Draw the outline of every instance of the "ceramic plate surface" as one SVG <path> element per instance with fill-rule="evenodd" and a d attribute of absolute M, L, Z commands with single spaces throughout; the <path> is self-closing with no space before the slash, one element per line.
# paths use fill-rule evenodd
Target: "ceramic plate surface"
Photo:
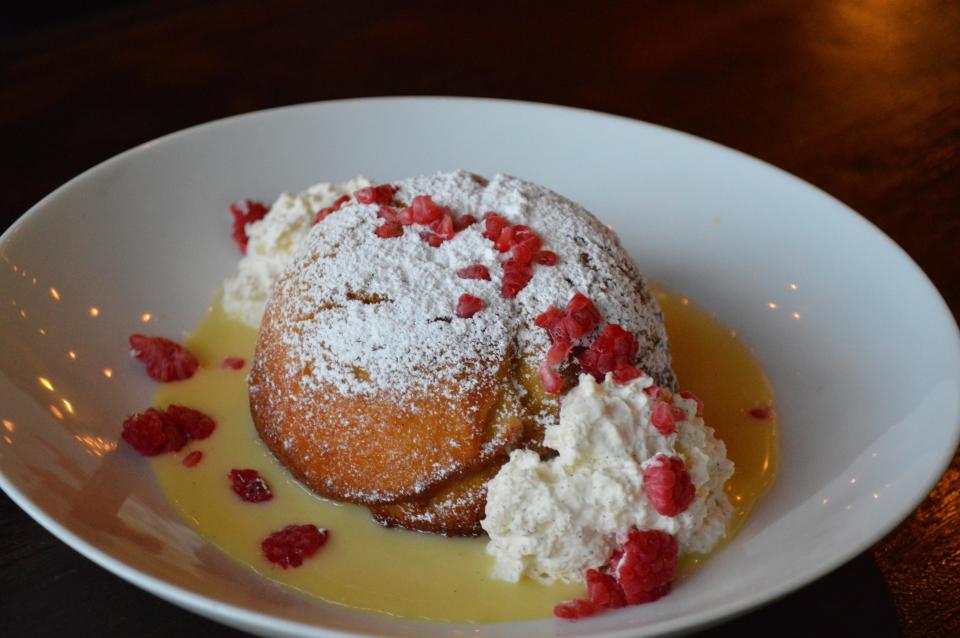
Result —
<path fill-rule="evenodd" d="M 0 238 L 0 484 L 16 502 L 65 543 L 118 575 L 184 608 L 247 631 L 274 636 L 575 636 L 634 637 L 689 630 L 746 610 L 801 586 L 863 551 L 910 513 L 942 473 L 958 444 L 960 343 L 950 312 L 923 273 L 893 242 L 851 210 L 814 187 L 755 159 L 685 134 L 617 117 L 551 106 L 471 99 L 403 98 L 320 103 L 255 113 L 192 128 L 137 147 L 84 173 L 38 203 Z M 124 416 L 148 403 L 155 388 L 128 355 L 125 336 L 143 328 L 141 316 L 151 313 L 150 332 L 177 337 L 190 333 L 238 257 L 223 213 L 230 202 L 246 197 L 265 201 L 320 181 L 338 181 L 360 173 L 385 181 L 457 167 L 488 175 L 504 171 L 545 185 L 583 204 L 614 227 L 646 275 L 698 301 L 735 329 L 759 356 L 775 386 L 781 418 L 781 467 L 775 485 L 733 543 L 661 601 L 571 624 L 548 621 L 469 627 L 400 621 L 310 600 L 273 585 L 214 550 L 185 525 L 160 493 L 144 461 L 125 446 L 115 446 Z"/>

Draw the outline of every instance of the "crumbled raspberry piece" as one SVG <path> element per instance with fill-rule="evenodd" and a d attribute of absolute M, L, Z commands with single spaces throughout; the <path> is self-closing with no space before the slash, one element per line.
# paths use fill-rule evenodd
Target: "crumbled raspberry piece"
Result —
<path fill-rule="evenodd" d="M 404 225 L 411 225 L 414 223 L 413 208 L 407 207 L 397 211 L 397 221 Z"/>
<path fill-rule="evenodd" d="M 659 397 L 661 390 L 658 385 L 655 384 L 643 389 L 644 392 L 650 399 L 655 401 Z"/>
<path fill-rule="evenodd" d="M 272 499 L 273 495 L 269 486 L 256 470 L 250 469 L 232 469 L 228 476 L 231 481 L 233 491 L 245 501 L 253 503 L 263 502 Z"/>
<path fill-rule="evenodd" d="M 624 607 L 626 603 L 624 593 L 617 581 L 611 574 L 603 573 L 595 569 L 591 569 L 586 572 L 586 580 L 589 599 L 598 607 L 612 609 Z"/>
<path fill-rule="evenodd" d="M 240 357 L 231 356 L 223 359 L 221 366 L 222 368 L 227 369 L 238 370 L 243 368 L 245 364 L 245 360 Z"/>
<path fill-rule="evenodd" d="M 358 203 L 365 204 L 390 204 L 398 188 L 390 184 L 384 184 L 360 189 L 353 194 Z"/>
<path fill-rule="evenodd" d="M 500 236 L 502 230 L 510 225 L 507 220 L 493 212 L 489 212 L 484 215 L 484 221 L 485 229 L 481 236 L 487 239 L 496 242 Z"/>
<path fill-rule="evenodd" d="M 675 516 L 686 510 L 694 499 L 696 490 L 682 460 L 677 457 L 667 457 L 661 454 L 656 457 L 643 471 L 643 491 L 656 511 L 665 516 Z"/>
<path fill-rule="evenodd" d="M 773 408 L 769 405 L 758 405 L 748 410 L 748 414 L 752 417 L 759 420 L 769 420 L 773 415 Z"/>
<path fill-rule="evenodd" d="M 491 279 L 489 271 L 487 267 L 481 264 L 477 264 L 457 270 L 457 276 L 464 279 L 489 280 Z"/>
<path fill-rule="evenodd" d="M 164 418 L 164 414 L 158 410 L 151 408 L 144 412 L 129 416 L 122 424 L 122 438 L 143 456 L 155 456 L 163 453 L 179 451 L 187 444 L 187 437 L 171 420 Z"/>
<path fill-rule="evenodd" d="M 572 342 L 566 339 L 558 339 L 550 349 L 549 349 L 545 360 L 546 364 L 552 367 L 556 367 L 563 363 L 571 350 L 573 345 Z"/>
<path fill-rule="evenodd" d="M 622 362 L 617 364 L 616 368 L 613 370 L 612 375 L 615 382 L 621 385 L 626 384 L 635 379 L 643 376 L 643 372 L 638 369 L 635 366 Z"/>
<path fill-rule="evenodd" d="M 565 318 L 564 322 L 567 334 L 572 338 L 578 338 L 590 333 L 600 324 L 603 318 L 590 299 L 578 291 L 570 300 L 565 309 Z"/>
<path fill-rule="evenodd" d="M 424 195 L 414 197 L 411 206 L 415 223 L 427 225 L 442 218 L 445 213 L 449 212 L 449 210 L 436 204 L 430 196 Z"/>
<path fill-rule="evenodd" d="M 514 298 L 529 282 L 533 275 L 533 271 L 529 264 L 522 264 L 513 259 L 509 259 L 503 263 L 504 272 L 501 289 L 501 295 L 505 298 Z"/>
<path fill-rule="evenodd" d="M 440 246 L 443 242 L 442 238 L 432 233 L 428 232 L 420 232 L 420 238 L 426 243 L 432 247 L 436 248 Z"/>
<path fill-rule="evenodd" d="M 703 412 L 704 406 L 702 400 L 692 393 L 687 391 L 681 391 L 679 394 L 682 398 L 695 401 L 696 403 L 696 416 L 701 417 L 703 416 Z"/>
<path fill-rule="evenodd" d="M 659 432 L 665 436 L 672 434 L 676 431 L 675 422 L 675 413 L 670 405 L 662 401 L 655 400 L 654 406 L 651 415 L 651 420 L 652 424 Z"/>
<path fill-rule="evenodd" d="M 494 247 L 500 252 L 507 252 L 510 248 L 513 242 L 512 238 L 514 230 L 514 227 L 507 225 L 502 228 L 499 236 L 494 243 Z"/>
<path fill-rule="evenodd" d="M 558 257 L 553 251 L 545 250 L 547 251 L 540 250 L 534 257 L 534 262 L 541 265 L 548 266 L 555 266 L 558 262 Z"/>
<path fill-rule="evenodd" d="M 589 600 L 577 599 L 560 603 L 555 606 L 553 612 L 556 617 L 571 621 L 576 621 L 596 614 L 599 610 L 598 606 Z"/>
<path fill-rule="evenodd" d="M 678 545 L 675 538 L 666 532 L 655 530 L 634 530 L 629 532 L 623 546 L 623 554 L 613 565 L 613 573 L 624 593 L 626 602 L 632 605 L 654 601 L 669 593 L 676 570 Z"/>
<path fill-rule="evenodd" d="M 374 233 L 381 238 L 395 238 L 403 235 L 403 228 L 401 224 L 397 222 L 387 221 L 375 229 Z"/>
<path fill-rule="evenodd" d="M 473 215 L 467 214 L 462 216 L 455 221 L 455 230 L 459 232 L 460 231 L 474 224 L 478 221 Z"/>
<path fill-rule="evenodd" d="M 517 226 L 513 228 L 512 241 L 510 249 L 513 259 L 525 264 L 531 264 L 542 246 L 542 240 L 531 232 L 524 226 Z"/>
<path fill-rule="evenodd" d="M 395 222 L 399 223 L 399 216 L 397 210 L 393 207 L 386 205 L 381 205 L 378 210 L 377 216 L 387 221 L 391 222 Z"/>
<path fill-rule="evenodd" d="M 319 209 L 314 220 L 314 224 L 318 223 L 341 208 L 343 204 L 350 200 L 350 195 L 343 195 L 335 200 L 331 206 Z"/>
<path fill-rule="evenodd" d="M 548 309 L 535 318 L 534 324 L 547 330 L 550 335 L 551 340 L 555 342 L 561 340 L 569 339 L 564 323 L 565 316 L 564 312 L 554 306 L 550 306 Z"/>
<path fill-rule="evenodd" d="M 140 334 L 134 334 L 129 337 L 129 342 L 133 355 L 139 360 L 145 364 L 148 375 L 155 380 L 162 382 L 169 382 L 187 379 L 193 376 L 199 366 L 197 359 L 185 348 L 172 340 L 162 337 L 150 337 Z"/>
<path fill-rule="evenodd" d="M 602 382 L 606 374 L 615 370 L 618 364 L 623 363 L 634 364 L 639 349 L 639 345 L 635 337 L 617 324 L 608 324 L 590 346 L 578 353 L 578 360 L 582 370 L 593 375 L 598 382 Z"/>
<path fill-rule="evenodd" d="M 564 391 L 565 385 L 562 377 L 558 374 L 556 370 L 545 361 L 541 365 L 538 370 L 539 377 L 544 391 L 549 394 L 559 394 Z"/>
<path fill-rule="evenodd" d="M 483 300 L 477 297 L 468 294 L 464 294 L 459 297 L 456 309 L 456 316 L 463 318 L 469 318 L 484 308 L 485 304 Z"/>
<path fill-rule="evenodd" d="M 445 241 L 453 238 L 456 233 L 454 226 L 454 222 L 452 214 L 447 210 L 443 214 L 441 218 L 431 223 L 429 227 L 434 234 Z"/>
<path fill-rule="evenodd" d="M 191 468 L 197 465 L 202 460 L 203 456 L 203 452 L 200 450 L 194 450 L 185 456 L 183 460 L 182 459 L 182 464 L 184 467 Z"/>
<path fill-rule="evenodd" d="M 247 246 L 249 239 L 246 233 L 246 225 L 261 219 L 266 215 L 268 211 L 267 207 L 260 203 L 250 200 L 234 203 L 229 206 L 229 211 L 233 218 L 232 225 L 232 237 L 237 244 L 243 254 L 246 254 Z"/>
<path fill-rule="evenodd" d="M 216 422 L 209 416 L 197 410 L 183 406 L 171 404 L 167 407 L 164 413 L 164 418 L 174 424 L 187 439 L 196 440 L 201 440 L 210 436 L 216 427 Z"/>
<path fill-rule="evenodd" d="M 271 534 L 261 542 L 261 551 L 267 560 L 278 565 L 283 568 L 297 567 L 301 565 L 305 559 L 311 557 L 319 548 L 325 544 L 329 536 L 329 532 L 325 529 L 318 529 L 314 524 L 306 524 L 302 525 L 290 525 L 281 530 Z"/>

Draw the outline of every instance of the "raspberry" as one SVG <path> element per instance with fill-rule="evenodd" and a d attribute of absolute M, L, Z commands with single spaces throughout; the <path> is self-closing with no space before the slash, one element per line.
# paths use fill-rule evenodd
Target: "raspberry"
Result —
<path fill-rule="evenodd" d="M 457 270 L 457 276 L 464 279 L 489 280 L 491 279 L 489 271 L 485 265 L 478 264 L 470 266 Z"/>
<path fill-rule="evenodd" d="M 482 234 L 483 237 L 492 241 L 497 241 L 503 229 L 510 226 L 509 222 L 502 217 L 492 212 L 488 212 L 484 217 L 484 221 L 485 229 Z"/>
<path fill-rule="evenodd" d="M 303 525 L 290 525 L 281 530 L 271 534 L 261 542 L 261 550 L 265 558 L 272 563 L 278 564 L 281 568 L 297 567 L 301 565 L 305 559 L 311 557 L 319 548 L 325 544 L 329 536 L 329 532 L 325 529 L 318 529 L 314 524 L 305 524 Z"/>
<path fill-rule="evenodd" d="M 541 265 L 548 266 L 555 266 L 558 262 L 558 257 L 553 251 L 538 251 L 534 257 L 534 262 Z"/>
<path fill-rule="evenodd" d="M 268 211 L 267 207 L 260 203 L 250 200 L 234 203 L 229 206 L 229 211 L 233 218 L 232 225 L 232 237 L 237 244 L 243 254 L 246 254 L 247 246 L 249 239 L 246 233 L 246 225 L 261 219 L 266 215 Z"/>
<path fill-rule="evenodd" d="M 549 349 L 545 360 L 546 364 L 552 367 L 558 366 L 564 362 L 572 347 L 573 343 L 566 339 L 558 339 L 554 345 Z"/>
<path fill-rule="evenodd" d="M 560 603 L 555 606 L 553 611 L 555 616 L 567 620 L 574 621 L 591 616 L 597 613 L 599 609 L 596 604 L 588 600 L 577 599 Z"/>
<path fill-rule="evenodd" d="M 586 573 L 586 578 L 589 600 L 599 607 L 613 609 L 622 607 L 626 605 L 626 600 L 623 591 L 617 581 L 612 575 L 593 569 L 589 569 Z"/>
<path fill-rule="evenodd" d="M 517 228 L 527 228 L 522 226 L 518 226 L 513 228 L 513 242 L 510 249 L 513 258 L 521 263 L 528 264 L 533 263 L 535 256 L 539 252 L 542 245 L 542 240 L 537 236 L 531 233 L 530 236 L 523 239 L 518 239 L 518 235 L 523 236 L 524 232 L 518 232 Z"/>
<path fill-rule="evenodd" d="M 415 223 L 427 225 L 442 218 L 444 214 L 449 212 L 449 210 L 438 205 L 434 202 L 430 196 L 422 195 L 414 198 L 411 205 L 413 213 L 413 219 Z"/>
<path fill-rule="evenodd" d="M 398 187 L 388 184 L 363 188 L 355 192 L 354 196 L 358 203 L 365 204 L 390 204 L 393 198 L 398 189 Z"/>
<path fill-rule="evenodd" d="M 331 206 L 322 208 L 318 211 L 315 217 L 314 223 L 318 223 L 341 208 L 343 204 L 350 200 L 350 195 L 343 195 L 335 200 Z"/>
<path fill-rule="evenodd" d="M 381 238 L 395 238 L 403 235 L 403 228 L 401 224 L 397 222 L 387 221 L 377 228 L 375 229 L 374 233 Z"/>
<path fill-rule="evenodd" d="M 464 294 L 459 297 L 456 309 L 456 316 L 463 318 L 469 318 L 484 308 L 485 304 L 482 299 L 476 297 L 468 294 Z"/>
<path fill-rule="evenodd" d="M 677 457 L 667 457 L 661 454 L 656 457 L 643 471 L 643 487 L 644 493 L 656 511 L 665 516 L 675 516 L 686 510 L 694 499 L 696 490 L 682 460 Z"/>
<path fill-rule="evenodd" d="M 512 258 L 503 263 L 504 272 L 501 289 L 501 295 L 505 298 L 511 299 L 515 297 L 529 282 L 533 274 L 530 265 L 517 262 Z"/>
<path fill-rule="evenodd" d="M 413 209 L 409 207 L 398 210 L 397 213 L 397 221 L 404 225 L 409 225 L 414 224 Z"/>
<path fill-rule="evenodd" d="M 134 334 L 129 337 L 129 342 L 133 355 L 139 360 L 145 364 L 147 374 L 155 380 L 162 382 L 169 382 L 187 379 L 193 376 L 199 366 L 197 359 L 186 349 L 178 343 L 163 337 L 150 337 L 139 334 Z"/>
<path fill-rule="evenodd" d="M 564 312 L 554 306 L 550 306 L 546 311 L 537 316 L 534 322 L 536 325 L 547 330 L 550 334 L 551 340 L 555 342 L 559 340 L 569 339 L 563 320 L 565 316 Z"/>
<path fill-rule="evenodd" d="M 227 369 L 238 370 L 243 368 L 245 364 L 245 360 L 240 357 L 234 357 L 233 356 L 224 358 L 221 364 L 221 368 Z"/>
<path fill-rule="evenodd" d="M 182 464 L 184 467 L 191 468 L 195 466 L 202 460 L 203 456 L 203 452 L 199 450 L 194 450 L 187 455 L 182 461 Z"/>
<path fill-rule="evenodd" d="M 652 424 L 658 432 L 665 436 L 672 434 L 676 431 L 675 420 L 675 415 L 672 406 L 662 401 L 655 400 L 654 396 L 655 403 L 651 415 L 651 420 Z"/>
<path fill-rule="evenodd" d="M 632 364 L 636 359 L 639 345 L 635 337 L 617 324 L 608 324 L 594 341 L 590 347 L 580 352 L 578 358 L 582 370 L 593 375 L 598 382 L 602 382 L 607 372 L 612 372 L 619 364 L 624 363 Z"/>
<path fill-rule="evenodd" d="M 630 530 L 623 545 L 623 554 L 613 565 L 613 574 L 623 591 L 627 603 L 632 605 L 654 601 L 669 593 L 676 570 L 678 549 L 676 539 L 670 534 L 656 530 Z"/>
<path fill-rule="evenodd" d="M 233 491 L 245 501 L 253 503 L 263 502 L 272 499 L 273 495 L 267 483 L 259 474 L 256 470 L 250 469 L 232 469 L 228 476 L 231 481 Z"/>
<path fill-rule="evenodd" d="M 138 452 L 144 456 L 155 456 L 162 453 L 179 451 L 187 444 L 187 437 L 173 422 L 165 418 L 163 413 L 152 407 L 144 412 L 132 415 L 125 420 L 122 425 L 122 438 Z"/>
<path fill-rule="evenodd" d="M 381 205 L 378 210 L 377 216 L 389 222 L 395 222 L 399 223 L 399 215 L 396 209 L 390 206 L 385 205 Z"/>
<path fill-rule="evenodd" d="M 626 384 L 635 379 L 643 376 L 643 372 L 632 365 L 621 362 L 617 366 L 613 371 L 613 378 L 615 382 L 622 385 Z"/>
<path fill-rule="evenodd" d="M 696 401 L 696 416 L 701 417 L 703 416 L 703 412 L 704 406 L 702 400 L 692 393 L 687 391 L 683 391 L 679 393 L 681 397 L 686 399 Z"/>
<path fill-rule="evenodd" d="M 474 224 L 478 221 L 473 215 L 467 214 L 460 217 L 455 223 L 455 230 L 459 232 L 460 231 Z"/>
<path fill-rule="evenodd" d="M 513 242 L 513 236 L 514 228 L 509 225 L 502 227 L 499 237 L 494 243 L 494 247 L 500 252 L 507 252 L 510 248 Z"/>
<path fill-rule="evenodd" d="M 602 316 L 589 298 L 578 292 L 570 299 L 565 309 L 566 318 L 565 323 L 567 333 L 572 338 L 578 338 L 590 333 L 597 327 L 602 320 Z"/>
<path fill-rule="evenodd" d="M 452 214 L 447 210 L 441 218 L 431 223 L 429 227 L 432 232 L 443 240 L 448 240 L 453 238 L 456 233 L 454 226 L 454 222 Z"/>
<path fill-rule="evenodd" d="M 748 410 L 748 414 L 752 417 L 759 420 L 769 420 L 773 415 L 773 410 L 772 406 L 766 405 L 758 405 Z"/>
<path fill-rule="evenodd" d="M 563 380 L 553 367 L 544 362 L 539 368 L 538 372 L 544 392 L 551 394 L 561 394 L 566 387 Z"/>
<path fill-rule="evenodd" d="M 650 399 L 655 401 L 659 396 L 661 391 L 660 387 L 656 384 L 649 386 L 643 390 L 644 392 Z"/>
<path fill-rule="evenodd" d="M 181 405 L 169 405 L 163 415 L 164 419 L 174 425 L 187 439 L 196 440 L 201 440 L 210 436 L 216 427 L 216 423 L 212 418 L 201 412 Z"/>
<path fill-rule="evenodd" d="M 443 242 L 442 238 L 432 233 L 428 232 L 420 232 L 420 237 L 423 241 L 427 243 L 432 247 L 436 248 L 440 246 Z"/>

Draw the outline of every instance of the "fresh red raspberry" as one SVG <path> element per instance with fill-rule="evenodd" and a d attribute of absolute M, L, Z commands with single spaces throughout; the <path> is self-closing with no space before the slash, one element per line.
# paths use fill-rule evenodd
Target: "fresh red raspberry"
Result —
<path fill-rule="evenodd" d="M 388 221 L 375 229 L 374 233 L 381 238 L 395 238 L 403 235 L 403 228 L 400 223 Z"/>
<path fill-rule="evenodd" d="M 184 457 L 182 464 L 184 467 L 191 468 L 197 465 L 202 460 L 203 456 L 203 452 L 200 450 L 194 450 Z"/>
<path fill-rule="evenodd" d="M 459 297 L 455 312 L 458 317 L 465 318 L 469 318 L 484 308 L 485 304 L 483 300 L 477 297 L 468 294 L 464 294 Z"/>
<path fill-rule="evenodd" d="M 608 324 L 590 346 L 579 353 L 578 360 L 582 370 L 593 375 L 598 382 L 602 382 L 607 372 L 612 372 L 620 363 L 634 364 L 639 349 L 639 345 L 635 337 L 617 324 Z"/>
<path fill-rule="evenodd" d="M 390 204 L 398 188 L 390 184 L 384 184 L 360 189 L 353 194 L 358 203 L 365 204 Z"/>
<path fill-rule="evenodd" d="M 538 373 L 544 393 L 553 394 L 561 394 L 565 389 L 565 384 L 563 378 L 558 374 L 556 370 L 545 361 L 538 369 Z"/>
<path fill-rule="evenodd" d="M 187 439 L 196 440 L 201 440 L 210 436 L 216 427 L 216 423 L 211 417 L 197 410 L 183 406 L 172 404 L 167 407 L 164 413 L 164 419 L 173 424 Z"/>
<path fill-rule="evenodd" d="M 460 231 L 474 224 L 478 221 L 473 215 L 467 214 L 462 216 L 455 221 L 455 230 L 459 232 Z"/>
<path fill-rule="evenodd" d="M 651 420 L 652 424 L 656 430 L 665 436 L 673 434 L 676 430 L 675 421 L 676 423 L 675 415 L 672 406 L 662 401 L 656 400 L 654 396 L 654 405 L 651 415 Z"/>
<path fill-rule="evenodd" d="M 261 203 L 250 200 L 234 203 L 229 206 L 229 211 L 233 218 L 232 225 L 232 237 L 237 244 L 243 254 L 246 254 L 247 246 L 249 239 L 246 232 L 246 225 L 261 219 L 268 213 L 268 208 Z"/>
<path fill-rule="evenodd" d="M 534 324 L 547 330 L 550 335 L 552 341 L 567 340 L 569 339 L 564 322 L 565 316 L 564 312 L 554 306 L 550 306 L 548 309 L 535 318 Z"/>
<path fill-rule="evenodd" d="M 253 503 L 265 502 L 272 499 L 273 495 L 269 486 L 256 470 L 250 469 L 232 469 L 227 477 L 230 479 L 233 491 L 245 501 Z"/>
<path fill-rule="evenodd" d="M 579 338 L 593 331 L 602 321 L 602 316 L 589 298 L 578 292 L 570 299 L 565 309 L 565 325 L 567 334 L 572 338 Z"/>
<path fill-rule="evenodd" d="M 748 410 L 748 414 L 752 417 L 758 420 L 768 420 L 772 417 L 774 412 L 772 406 L 768 405 L 758 405 Z"/>
<path fill-rule="evenodd" d="M 420 224 L 427 225 L 442 218 L 445 213 L 449 212 L 449 210 L 436 204 L 430 196 L 424 195 L 414 197 L 411 204 L 414 222 Z"/>
<path fill-rule="evenodd" d="M 576 621 L 594 615 L 599 611 L 599 607 L 594 603 L 588 600 L 576 599 L 575 600 L 567 601 L 557 604 L 554 608 L 553 612 L 556 617 L 571 621 Z"/>
<path fill-rule="evenodd" d="M 122 424 L 122 438 L 138 452 L 144 456 L 155 456 L 163 453 L 179 451 L 187 444 L 187 436 L 179 429 L 175 423 L 165 417 L 163 413 L 158 410 L 151 408 L 144 412 L 129 416 Z"/>
<path fill-rule="evenodd" d="M 267 560 L 285 569 L 302 565 L 304 559 L 311 557 L 322 546 L 327 542 L 330 533 L 325 529 L 318 529 L 313 523 L 303 525 L 290 525 L 281 530 L 271 534 L 261 542 L 261 551 Z"/>
<path fill-rule="evenodd" d="M 617 364 L 617 367 L 613 370 L 612 375 L 614 380 L 617 384 L 624 385 L 637 378 L 643 376 L 643 372 L 638 369 L 635 366 L 622 362 Z"/>
<path fill-rule="evenodd" d="M 560 365 L 565 361 L 573 346 L 572 342 L 565 338 L 563 339 L 558 339 L 550 349 L 549 349 L 545 360 L 546 364 L 554 368 Z"/>
<path fill-rule="evenodd" d="M 665 516 L 675 516 L 685 511 L 694 500 L 696 489 L 685 467 L 683 460 L 677 457 L 667 457 L 661 454 L 656 457 L 643 471 L 643 487 L 644 493 L 656 511 Z"/>
<path fill-rule="evenodd" d="M 163 382 L 169 382 L 187 379 L 193 376 L 199 366 L 197 359 L 185 348 L 172 340 L 162 337 L 150 337 L 140 334 L 134 334 L 129 337 L 129 342 L 133 355 L 145 365 L 147 374 L 156 381 Z"/>
<path fill-rule="evenodd" d="M 222 368 L 227 369 L 238 370 L 243 368 L 245 364 L 244 358 L 231 356 L 223 359 L 221 366 Z"/>
<path fill-rule="evenodd" d="M 343 195 L 335 200 L 331 206 L 322 208 L 316 214 L 314 221 L 315 224 L 320 222 L 327 217 L 341 208 L 343 204 L 350 200 L 350 195 Z"/>
<path fill-rule="evenodd" d="M 603 573 L 595 569 L 591 569 L 586 572 L 586 580 L 589 599 L 598 607 L 612 609 L 624 607 L 626 603 L 624 593 L 616 579 L 611 574 Z"/>
<path fill-rule="evenodd" d="M 696 416 L 701 417 L 703 416 L 704 405 L 701 399 L 692 393 L 687 391 L 682 391 L 678 394 L 682 397 L 689 400 L 694 400 L 696 403 Z"/>
<path fill-rule="evenodd" d="M 513 243 L 513 237 L 514 227 L 507 225 L 502 228 L 499 236 L 494 243 L 494 247 L 501 253 L 509 251 Z"/>
<path fill-rule="evenodd" d="M 507 220 L 493 212 L 489 212 L 484 215 L 484 229 L 482 236 L 487 239 L 496 242 L 499 238 L 503 229 L 510 226 Z"/>
<path fill-rule="evenodd" d="M 521 263 L 530 264 L 534 262 L 535 257 L 539 252 L 542 245 L 542 240 L 537 236 L 531 233 L 526 237 L 526 231 L 519 231 L 516 229 L 526 229 L 526 226 L 516 226 L 513 230 L 513 237 L 510 249 L 512 258 Z M 518 237 L 525 237 L 519 240 Z"/>
<path fill-rule="evenodd" d="M 485 280 L 489 281 L 491 279 L 489 271 L 486 266 L 480 264 L 477 264 L 457 270 L 457 275 L 459 278 L 466 279 Z"/>
<path fill-rule="evenodd" d="M 558 257 L 554 252 L 547 250 L 546 251 L 540 250 L 534 257 L 534 262 L 541 265 L 548 266 L 555 266 L 558 262 Z"/>
<path fill-rule="evenodd" d="M 623 545 L 623 553 L 613 565 L 613 574 L 623 591 L 627 603 L 632 605 L 654 601 L 669 593 L 676 570 L 678 548 L 676 539 L 668 533 L 656 530 L 630 530 Z"/>
<path fill-rule="evenodd" d="M 409 207 L 403 208 L 397 211 L 397 220 L 403 225 L 412 225 L 414 222 L 413 209 Z"/>
<path fill-rule="evenodd" d="M 385 221 L 398 223 L 400 222 L 398 211 L 393 207 L 386 205 L 381 205 L 378 210 L 377 216 Z"/>

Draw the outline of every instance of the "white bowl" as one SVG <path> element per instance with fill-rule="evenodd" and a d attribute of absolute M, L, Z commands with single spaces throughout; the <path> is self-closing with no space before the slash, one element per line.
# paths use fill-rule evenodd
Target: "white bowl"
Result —
<path fill-rule="evenodd" d="M 489 100 L 406 98 L 340 101 L 265 111 L 199 126 L 137 147 L 84 173 L 38 203 L 0 238 L 0 418 L 0 485 L 29 514 L 76 550 L 129 581 L 189 610 L 247 631 L 276 636 L 390 635 L 427 637 L 475 635 L 488 636 L 643 636 L 685 630 L 730 616 L 789 592 L 857 555 L 908 515 L 942 473 L 959 440 L 960 340 L 946 305 L 917 266 L 881 232 L 832 197 L 760 161 L 690 136 L 631 120 L 565 108 Z M 776 387 L 782 432 L 781 467 L 776 484 L 734 542 L 664 599 L 574 624 L 547 621 L 469 627 L 401 621 L 309 600 L 262 579 L 214 550 L 184 524 L 162 496 L 141 458 L 115 443 L 123 417 L 148 402 L 155 388 L 129 359 L 125 336 L 142 328 L 141 315 L 151 313 L 150 331 L 177 337 L 190 331 L 238 257 L 223 215 L 228 203 L 244 196 L 271 202 L 279 192 L 364 173 L 383 181 L 454 168 L 514 174 L 545 185 L 583 204 L 615 228 L 645 274 L 712 309 L 754 348 Z"/>

